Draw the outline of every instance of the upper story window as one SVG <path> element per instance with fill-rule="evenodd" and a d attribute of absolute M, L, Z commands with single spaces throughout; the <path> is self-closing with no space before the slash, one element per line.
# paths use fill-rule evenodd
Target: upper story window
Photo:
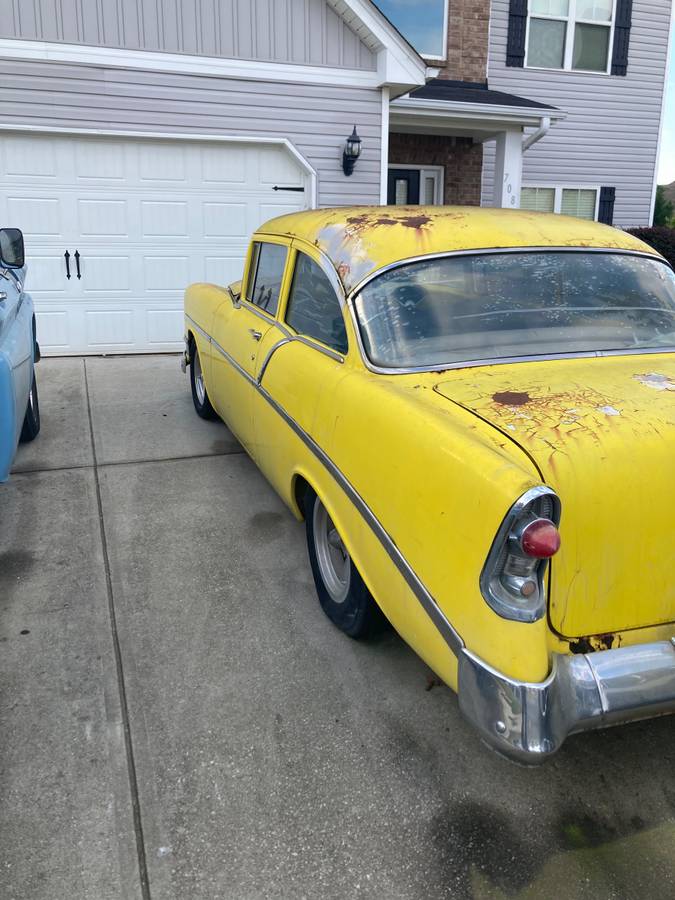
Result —
<path fill-rule="evenodd" d="M 286 312 L 286 322 L 299 334 L 313 338 L 341 353 L 346 353 L 348 348 L 346 328 L 338 297 L 335 290 L 327 276 L 315 262 L 302 252 L 298 252 L 296 266 Z"/>
<path fill-rule="evenodd" d="M 526 66 L 531 67 L 609 73 L 611 41 L 615 14 L 615 0 L 531 0 L 529 6 Z"/>
<path fill-rule="evenodd" d="M 423 57 L 441 60 L 446 59 L 448 0 L 374 0 L 375 4 L 419 53 Z"/>
<path fill-rule="evenodd" d="M 247 297 L 252 303 L 274 316 L 277 310 L 287 255 L 287 247 L 279 244 L 256 242 L 253 246 L 248 286 Z"/>

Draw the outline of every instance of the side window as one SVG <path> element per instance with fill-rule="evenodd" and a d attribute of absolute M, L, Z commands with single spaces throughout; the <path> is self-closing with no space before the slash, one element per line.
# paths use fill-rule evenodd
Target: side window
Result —
<path fill-rule="evenodd" d="M 345 324 L 336 291 L 328 278 L 322 270 L 313 260 L 303 253 L 298 253 L 293 280 L 286 312 L 286 322 L 298 333 L 315 339 L 341 353 L 347 353 L 348 345 Z"/>
<path fill-rule="evenodd" d="M 254 246 L 248 285 L 247 298 L 253 303 L 273 316 L 276 314 L 287 255 L 287 246 L 261 242 L 256 242 Z"/>

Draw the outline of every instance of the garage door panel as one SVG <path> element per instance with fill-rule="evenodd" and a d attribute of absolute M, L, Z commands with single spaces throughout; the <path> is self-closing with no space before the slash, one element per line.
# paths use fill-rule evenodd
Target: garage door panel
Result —
<path fill-rule="evenodd" d="M 132 348 L 135 343 L 135 339 L 138 329 L 134 327 L 134 309 L 99 310 L 90 308 L 85 311 L 86 342 L 89 347 L 102 349 L 107 347 Z"/>
<path fill-rule="evenodd" d="M 93 180 L 117 183 L 125 182 L 129 168 L 129 164 L 126 158 L 126 148 L 124 142 L 116 141 L 89 140 L 76 142 L 74 150 L 75 174 L 77 181 L 85 183 Z"/>
<path fill-rule="evenodd" d="M 29 137 L 16 136 L 5 144 L 3 175 L 8 178 L 22 178 L 57 179 L 57 160 L 56 147 L 50 143 L 45 146 Z"/>
<path fill-rule="evenodd" d="M 90 198 L 77 200 L 77 226 L 80 235 L 84 237 L 123 237 L 129 235 L 128 220 L 128 205 L 125 200 L 115 199 Z"/>
<path fill-rule="evenodd" d="M 145 289 L 148 294 L 154 294 L 158 292 L 165 294 L 175 293 L 181 296 L 184 289 L 191 280 L 190 273 L 189 258 L 186 256 L 182 257 L 170 256 L 146 256 L 144 259 Z"/>
<path fill-rule="evenodd" d="M 151 309 L 146 311 L 146 318 L 147 340 L 150 345 L 165 345 L 172 342 L 175 338 L 175 334 L 183 331 L 183 312 L 182 302 L 172 309 Z"/>
<path fill-rule="evenodd" d="M 245 147 L 237 145 L 220 147 L 213 145 L 200 147 L 201 169 L 201 179 L 205 184 L 225 186 L 235 184 L 244 185 L 247 181 L 247 153 Z"/>
<path fill-rule="evenodd" d="M 62 215 L 61 206 L 63 202 L 56 198 L 45 198 L 18 196 L 11 193 L 7 196 L 7 221 L 20 222 L 22 230 L 27 237 L 38 237 L 49 236 L 60 237 L 63 232 L 61 223 Z"/>
<path fill-rule="evenodd" d="M 0 200 L 2 221 L 25 230 L 28 265 L 28 287 L 35 297 L 40 341 L 46 353 L 121 352 L 179 349 L 182 343 L 182 298 L 186 286 L 195 280 L 227 284 L 241 277 L 250 235 L 266 218 L 304 208 L 307 197 L 301 192 L 285 194 L 274 192 L 274 185 L 305 187 L 305 176 L 295 158 L 281 145 L 93 136 L 7 134 L 0 141 L 0 168 L 7 186 Z M 70 279 L 66 277 L 65 251 L 69 251 Z M 74 251 L 79 251 L 80 279 Z"/>
<path fill-rule="evenodd" d="M 141 224 L 143 237 L 188 237 L 188 201 L 165 201 L 141 200 Z"/>
<path fill-rule="evenodd" d="M 130 293 L 132 280 L 131 274 L 132 262 L 129 256 L 121 255 L 114 255 L 104 256 L 85 249 L 80 258 L 80 267 L 82 278 L 82 291 L 85 296 L 95 293 L 102 294 L 112 293 L 116 296 Z M 76 271 L 75 263 L 73 263 L 72 271 Z"/>

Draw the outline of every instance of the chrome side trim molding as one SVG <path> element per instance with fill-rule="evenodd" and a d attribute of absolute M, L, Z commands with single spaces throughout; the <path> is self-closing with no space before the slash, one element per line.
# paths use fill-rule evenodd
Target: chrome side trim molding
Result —
<path fill-rule="evenodd" d="M 271 348 L 265 360 L 258 380 L 254 379 L 233 359 L 229 353 L 190 317 L 185 317 L 193 326 L 260 394 L 285 422 L 326 469 L 357 509 L 364 520 L 387 553 L 406 582 L 441 634 L 453 653 L 458 656 L 464 647 L 464 642 L 405 558 L 392 539 L 365 501 L 330 457 L 299 424 L 270 394 L 262 384 L 262 377 L 272 355 L 280 346 L 293 340 L 293 336 L 278 342 Z"/>
<path fill-rule="evenodd" d="M 460 709 L 491 747 L 506 756 L 526 764 L 540 763 L 558 750 L 569 734 L 659 715 L 675 712 L 675 647 L 672 641 L 660 641 L 585 654 L 569 655 L 554 654 L 551 674 L 541 683 L 520 682 L 505 676 L 464 648 L 459 655 L 458 690 Z"/>
<path fill-rule="evenodd" d="M 282 346 L 292 341 L 289 337 L 284 337 L 273 345 L 269 350 L 262 364 L 256 380 L 259 386 L 261 383 L 268 365 L 274 353 Z"/>

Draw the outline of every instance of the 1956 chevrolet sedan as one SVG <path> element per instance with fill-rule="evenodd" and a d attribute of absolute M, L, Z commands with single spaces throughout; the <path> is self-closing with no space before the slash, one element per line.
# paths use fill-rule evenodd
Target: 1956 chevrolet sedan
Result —
<path fill-rule="evenodd" d="M 556 751 L 569 733 L 675 711 L 675 476 L 675 273 L 654 250 L 619 230 L 562 216 L 489 209 L 400 207 L 317 210 L 276 218 L 253 235 L 242 282 L 228 287 L 198 284 L 186 290 L 186 350 L 195 407 L 202 417 L 221 416 L 297 517 L 306 520 L 309 557 L 321 606 L 333 622 L 353 638 L 367 634 L 382 614 L 440 677 L 458 693 L 461 710 L 494 748 L 523 762 L 536 762 Z"/>

